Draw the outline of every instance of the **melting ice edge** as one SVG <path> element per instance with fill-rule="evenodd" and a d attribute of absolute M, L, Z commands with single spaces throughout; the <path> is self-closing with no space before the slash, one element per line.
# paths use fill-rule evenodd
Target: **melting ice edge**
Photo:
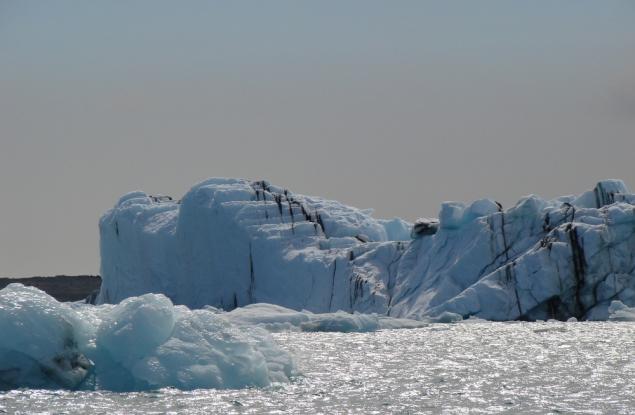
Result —
<path fill-rule="evenodd" d="M 13 284 L 0 292 L 0 388 L 56 387 L 87 389 L 138 390 L 169 386 L 181 388 L 263 386 L 287 380 L 297 373 L 292 358 L 272 341 L 268 330 L 295 330 L 368 331 L 385 328 L 415 327 L 432 321 L 454 321 L 470 317 L 492 320 L 580 319 L 633 319 L 635 302 L 635 197 L 621 180 L 600 181 L 594 189 L 577 196 L 567 196 L 547 201 L 531 195 L 505 211 L 497 202 L 483 198 L 468 205 L 456 202 L 443 203 L 438 219 L 418 220 L 414 225 L 400 219 L 384 220 L 372 218 L 371 213 L 333 201 L 297 194 L 263 181 L 213 178 L 196 185 L 179 201 L 134 191 L 122 197 L 100 220 L 100 237 L 102 286 L 92 305 L 60 303 L 36 289 Z"/>

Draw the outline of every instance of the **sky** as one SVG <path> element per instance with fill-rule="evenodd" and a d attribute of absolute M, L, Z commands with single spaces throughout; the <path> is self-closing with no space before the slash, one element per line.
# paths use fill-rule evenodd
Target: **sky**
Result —
<path fill-rule="evenodd" d="M 375 208 L 375 217 L 435 217 L 442 200 L 469 201 L 488 196 L 510 207 L 522 196 L 534 193 L 546 198 L 585 191 L 604 178 L 620 178 L 635 189 L 635 1 L 571 1 L 296 1 L 60 1 L 0 0 L 0 276 L 17 276 L 97 273 L 99 269 L 98 219 L 122 194 L 136 189 L 180 197 L 195 183 L 212 176 L 265 179 L 299 193 L 328 197 L 362 208 Z"/>

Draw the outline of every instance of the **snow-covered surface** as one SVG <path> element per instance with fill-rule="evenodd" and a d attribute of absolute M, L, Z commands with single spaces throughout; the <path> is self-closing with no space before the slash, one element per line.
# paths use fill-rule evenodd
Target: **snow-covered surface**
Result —
<path fill-rule="evenodd" d="M 620 180 L 604 180 L 586 193 L 546 201 L 532 194 L 506 210 L 493 200 L 483 199 L 471 203 L 443 202 L 438 221 L 429 218 L 412 225 L 399 219 L 389 220 L 374 219 L 369 210 L 361 210 L 333 201 L 296 194 L 263 181 L 214 178 L 194 186 L 178 203 L 136 192 L 126 195 L 100 219 L 102 288 L 96 302 L 109 303 L 150 292 L 162 292 L 174 302 L 198 309 L 206 305 L 228 310 L 254 303 L 269 303 L 314 313 L 355 312 L 428 320 L 452 321 L 472 316 L 493 320 L 538 319 L 608 319 L 610 302 L 616 300 L 635 307 L 635 197 Z"/>
<path fill-rule="evenodd" d="M 175 306 L 162 294 L 147 294 L 140 297 L 130 297 L 116 306 L 108 305 L 97 306 L 61 303 L 36 288 L 12 284 L 0 291 L 0 389 L 12 389 L 17 387 L 82 389 L 143 390 L 170 386 L 182 389 L 209 388 L 237 388 L 251 386 L 267 386 L 274 382 L 286 382 L 296 370 L 290 355 L 279 347 L 265 330 L 255 327 L 239 327 L 221 315 L 207 310 L 190 310 L 183 306 Z"/>

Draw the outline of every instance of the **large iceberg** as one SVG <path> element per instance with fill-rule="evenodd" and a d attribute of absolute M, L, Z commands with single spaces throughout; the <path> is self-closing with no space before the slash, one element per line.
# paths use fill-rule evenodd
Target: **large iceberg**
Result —
<path fill-rule="evenodd" d="M 341 310 L 385 313 L 388 306 L 387 287 L 373 287 L 363 280 L 376 273 L 378 285 L 382 276 L 395 270 L 398 259 L 410 240 L 410 225 L 400 220 L 384 221 L 372 218 L 369 211 L 364 211 L 333 201 L 295 194 L 262 181 L 254 182 L 238 179 L 210 179 L 195 186 L 178 202 L 137 192 L 125 195 L 100 221 L 101 270 L 103 282 L 96 303 L 118 302 L 129 296 L 153 292 L 162 292 L 175 303 L 197 308 L 208 305 L 224 309 L 231 309 L 253 303 L 272 303 L 298 310 L 304 309 L 315 312 L 325 312 Z M 389 241 L 389 235 L 405 242 Z M 358 279 L 351 280 L 352 273 L 360 274 Z"/>
<path fill-rule="evenodd" d="M 183 306 L 174 306 L 168 298 L 160 294 L 150 294 L 128 298 L 116 306 L 60 303 L 37 288 L 11 284 L 0 291 L 0 390 L 21 387 L 39 388 L 102 389 L 129 391 L 171 387 L 183 389 L 206 388 L 235 388 L 253 386 L 267 386 L 274 382 L 286 382 L 296 371 L 290 355 L 279 347 L 264 329 L 253 326 L 239 326 L 221 314 L 206 310 L 190 310 Z"/>
<path fill-rule="evenodd" d="M 635 198 L 620 180 L 598 182 L 594 189 L 577 196 L 568 196 L 546 201 L 532 194 L 505 211 L 496 201 L 484 199 L 469 203 L 444 202 L 438 219 L 421 219 L 412 225 L 400 219 L 386 220 L 372 218 L 371 211 L 358 209 L 333 201 L 297 194 L 264 181 L 214 178 L 195 185 L 180 201 L 135 191 L 124 196 L 100 219 L 101 272 L 103 283 L 96 303 L 116 303 L 126 298 L 153 292 L 164 293 L 172 302 L 195 308 L 206 306 L 229 310 L 255 303 L 271 303 L 295 310 L 307 310 L 314 313 L 357 312 L 407 318 L 449 320 L 473 316 L 493 320 L 538 319 L 552 318 L 607 319 L 609 304 L 616 299 L 628 306 L 635 306 Z"/>

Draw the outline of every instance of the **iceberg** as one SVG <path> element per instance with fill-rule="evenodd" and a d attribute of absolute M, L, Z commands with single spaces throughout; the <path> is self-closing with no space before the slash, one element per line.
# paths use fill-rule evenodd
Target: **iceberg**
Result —
<path fill-rule="evenodd" d="M 56 386 L 67 388 L 77 387 L 88 376 L 94 364 L 81 352 L 78 340 L 83 329 L 83 321 L 67 304 L 58 302 L 51 297 L 35 288 L 25 287 L 19 284 L 11 284 L 0 291 L 0 332 L 2 336 L 0 342 L 0 389 L 8 389 L 16 387 L 46 388 Z"/>
<path fill-rule="evenodd" d="M 227 310 L 254 303 L 277 304 L 288 308 L 322 313 L 341 310 L 385 314 L 388 304 L 385 287 L 374 287 L 373 283 L 382 284 L 381 277 L 396 270 L 397 260 L 409 242 L 409 224 L 401 220 L 383 221 L 372 218 L 369 212 L 324 199 L 294 194 L 263 181 L 253 182 L 240 179 L 210 179 L 193 187 L 181 200 L 176 202 L 146 195 L 142 192 L 132 192 L 122 197 L 114 208 L 100 219 L 100 238 L 102 285 L 96 303 L 116 303 L 130 296 L 154 292 L 163 293 L 175 303 L 197 308 L 207 305 Z M 405 241 L 389 241 L 389 235 Z M 359 276 L 355 281 L 349 277 L 355 273 Z"/>
<path fill-rule="evenodd" d="M 164 294 L 171 302 L 195 309 L 208 306 L 228 311 L 258 303 L 274 304 L 292 310 L 323 314 L 342 312 L 431 321 L 453 321 L 472 317 L 490 320 L 609 319 L 609 304 L 616 300 L 635 307 L 635 197 L 621 180 L 605 180 L 581 195 L 545 200 L 531 194 L 506 210 L 494 200 L 483 199 L 467 204 L 460 202 L 443 202 L 438 218 L 421 219 L 412 224 L 400 219 L 374 219 L 371 212 L 317 197 L 298 194 L 266 182 L 213 177 L 196 185 L 179 201 L 138 191 L 123 196 L 100 220 L 100 238 L 102 286 L 96 304 L 116 303 L 130 297 L 156 292 Z M 306 326 L 327 327 L 335 321 L 323 326 L 315 319 Z"/>
<path fill-rule="evenodd" d="M 331 313 L 316 314 L 305 310 L 297 311 L 276 305 L 257 303 L 238 308 L 222 314 L 233 323 L 242 326 L 258 326 L 272 332 L 283 331 L 328 332 L 339 332 L 343 333 L 356 332 L 369 332 L 387 329 L 407 329 L 424 327 L 428 325 L 427 321 L 393 318 L 382 315 L 372 314 L 350 313 L 342 311 Z"/>
<path fill-rule="evenodd" d="M 614 300 L 616 301 L 612 301 L 609 307 L 609 319 L 613 321 L 626 321 L 635 322 L 635 307 L 627 307 L 625 304 L 618 300 Z"/>
<path fill-rule="evenodd" d="M 147 294 L 137 297 L 130 297 L 116 305 L 62 304 L 38 289 L 12 283 L 0 291 L 0 329 L 3 335 L 0 339 L 0 391 L 22 387 L 85 390 L 103 389 L 119 391 L 147 390 L 168 387 L 183 389 L 261 387 L 277 382 L 286 382 L 296 371 L 292 357 L 277 345 L 263 328 L 238 326 L 222 315 L 208 310 L 191 310 L 183 306 L 174 306 L 168 298 L 160 294 Z"/>
<path fill-rule="evenodd" d="M 271 304 L 253 304 L 226 312 L 209 306 L 196 310 L 174 305 L 163 294 L 148 294 L 127 298 L 116 305 L 94 305 L 78 303 L 61 303 L 39 289 L 13 283 L 0 291 L 0 329 L 4 335 L 0 339 L 0 391 L 24 387 L 52 389 L 134 391 L 172 387 L 180 389 L 262 387 L 277 382 L 286 382 L 297 373 L 293 358 L 275 343 L 269 333 L 278 331 L 331 332 L 369 332 L 384 329 L 426 327 L 426 322 L 393 318 L 375 314 L 369 315 L 343 312 L 316 314 L 306 311 L 297 311 Z"/>

